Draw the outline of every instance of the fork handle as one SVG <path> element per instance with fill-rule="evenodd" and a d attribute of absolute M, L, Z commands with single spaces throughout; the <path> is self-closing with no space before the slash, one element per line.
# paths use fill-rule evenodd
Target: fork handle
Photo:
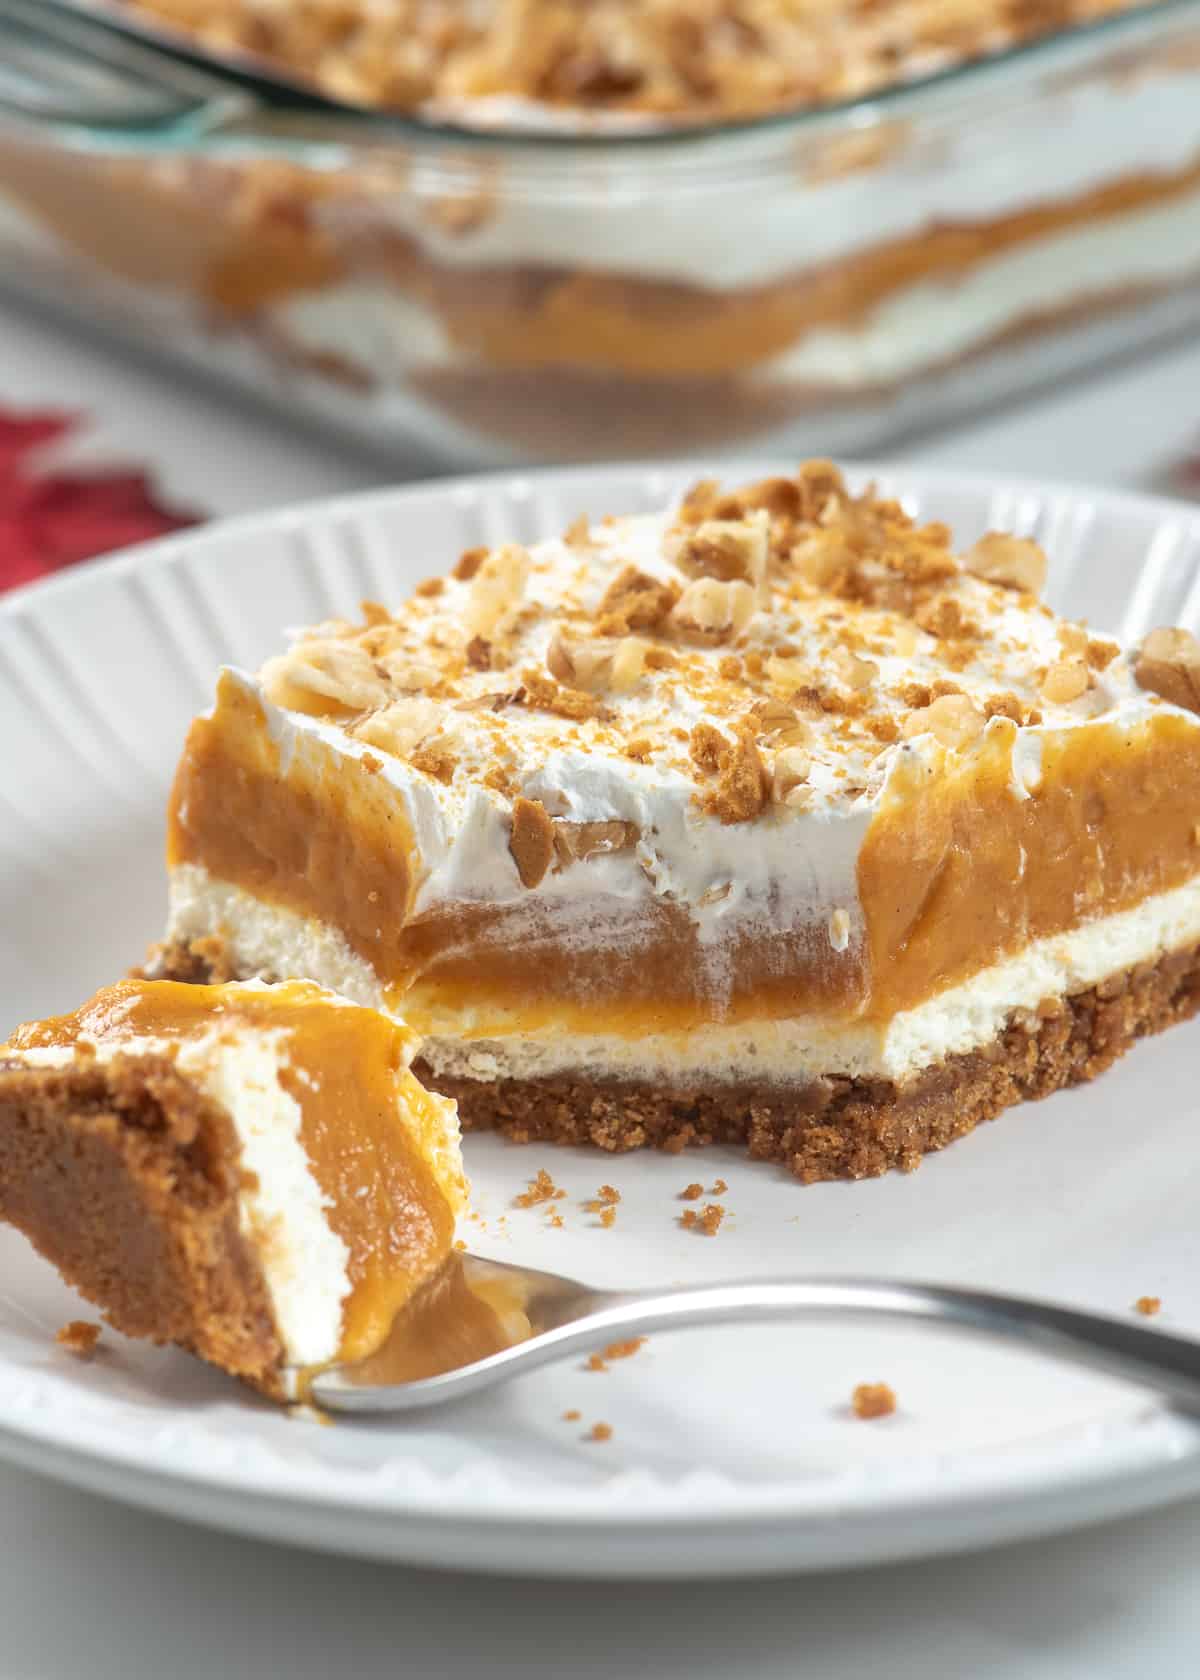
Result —
<path fill-rule="evenodd" d="M 1200 1342 L 1130 1321 L 1030 1298 L 935 1284 L 847 1278 L 700 1285 L 666 1294 L 640 1292 L 612 1298 L 613 1306 L 599 1315 L 646 1332 L 703 1324 L 768 1322 L 797 1317 L 914 1321 L 1012 1344 L 1146 1388 L 1180 1408 L 1200 1411 Z"/>
<path fill-rule="evenodd" d="M 318 1377 L 312 1386 L 313 1399 L 336 1410 L 382 1413 L 407 1410 L 467 1396 L 509 1376 L 636 1335 L 717 1324 L 746 1324 L 803 1318 L 821 1318 L 916 1321 L 1010 1343 L 1140 1385 L 1182 1409 L 1200 1411 L 1200 1342 L 1118 1319 L 1031 1299 L 933 1284 L 830 1278 L 699 1285 L 665 1292 L 594 1293 L 584 1314 L 475 1364 L 428 1379 L 386 1387 L 356 1386 L 335 1370 Z"/>

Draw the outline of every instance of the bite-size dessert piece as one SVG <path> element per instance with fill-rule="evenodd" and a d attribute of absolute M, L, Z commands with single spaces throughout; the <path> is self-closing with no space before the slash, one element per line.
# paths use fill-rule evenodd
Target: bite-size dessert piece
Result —
<path fill-rule="evenodd" d="M 396 1314 L 447 1261 L 466 1194 L 454 1104 L 424 1090 L 408 1068 L 413 1036 L 394 1020 L 346 1002 L 309 983 L 200 985 L 131 980 L 103 989 L 76 1013 L 19 1027 L 0 1049 L 0 1217 L 15 1225 L 125 1334 L 179 1344 L 280 1399 L 302 1392 L 304 1370 L 368 1356 L 384 1342 Z"/>
<path fill-rule="evenodd" d="M 194 972 L 197 941 L 216 940 L 234 974 L 309 977 L 404 1016 L 422 1036 L 422 1076 L 458 1099 L 465 1124 L 614 1149 L 725 1139 L 784 1162 L 804 1180 L 904 1167 L 1012 1103 L 1094 1075 L 1139 1036 L 1192 1012 L 1200 995 L 1200 651 L 1186 632 L 1155 631 L 1134 656 L 1040 603 L 1046 558 L 1032 541 L 992 533 L 959 556 L 944 525 L 917 525 L 895 500 L 851 491 L 827 462 L 727 493 L 705 482 L 665 512 L 574 525 L 561 540 L 470 551 L 393 612 L 367 602 L 363 622 L 318 625 L 257 675 L 225 670 L 214 709 L 194 723 L 178 773 L 170 815 L 171 920 L 162 971 Z"/>

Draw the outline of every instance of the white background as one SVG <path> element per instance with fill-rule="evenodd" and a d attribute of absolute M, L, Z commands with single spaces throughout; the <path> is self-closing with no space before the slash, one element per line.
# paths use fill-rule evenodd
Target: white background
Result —
<path fill-rule="evenodd" d="M 718 1586 L 592 1587 L 433 1575 L 285 1550 L 172 1525 L 0 1466 L 0 1680 L 178 1680 L 391 1675 L 452 1680 L 477 1676 L 670 1677 L 813 1676 L 822 1679 L 1121 1680 L 1191 1675 L 1200 1645 L 1200 1502 L 1071 1537 L 963 1558 L 822 1578 Z M 119 362 L 102 349 L 0 306 L 0 403 L 75 407 L 95 421 L 88 453 L 152 465 L 170 497 L 214 516 L 344 491 L 400 476 L 184 384 Z M 1174 351 L 909 450 L 910 457 L 934 465 L 1157 489 L 1170 462 L 1200 440 L 1200 353 Z"/>

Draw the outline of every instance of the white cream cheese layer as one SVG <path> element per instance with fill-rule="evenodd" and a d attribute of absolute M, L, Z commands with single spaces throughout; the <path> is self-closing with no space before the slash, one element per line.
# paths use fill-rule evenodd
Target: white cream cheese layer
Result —
<path fill-rule="evenodd" d="M 430 1033 L 419 1049 L 435 1075 L 483 1080 L 544 1078 L 568 1073 L 591 1079 L 643 1079 L 710 1084 L 741 1082 L 796 1083 L 825 1074 L 903 1081 L 948 1058 L 991 1043 L 1014 1013 L 1094 987 L 1109 977 L 1200 942 L 1200 883 L 1200 878 L 1125 911 L 1095 919 L 1067 933 L 1046 938 L 882 1024 L 801 1014 L 782 1020 L 753 1019 L 677 1033 L 586 1034 L 553 1025 L 525 1031 L 515 1010 L 510 1029 L 497 1036 L 495 1010 L 489 1010 L 486 1037 L 474 1025 L 469 1007 L 446 1019 L 444 1030 Z M 172 873 L 173 926 L 184 939 L 221 932 L 239 971 L 279 978 L 294 977 L 296 960 L 318 964 L 303 975 L 329 985 L 333 974 L 350 975 L 360 998 L 387 1012 L 384 989 L 369 966 L 353 955 L 339 935 L 285 909 L 265 905 L 240 889 L 211 879 L 197 866 L 185 864 Z"/>
<path fill-rule="evenodd" d="M 228 1114 L 238 1139 L 247 1177 L 238 1194 L 239 1228 L 261 1267 L 287 1364 L 302 1367 L 334 1360 L 340 1347 L 344 1302 L 350 1290 L 349 1250 L 327 1221 L 328 1201 L 316 1179 L 301 1140 L 301 1107 L 279 1078 L 288 1066 L 286 1031 L 240 1028 L 234 1035 L 215 1027 L 176 1044 L 150 1037 L 98 1043 L 95 1054 L 102 1061 L 121 1056 L 174 1053 L 178 1070 Z M 72 1062 L 73 1046 L 4 1052 L 32 1066 L 53 1066 Z"/>

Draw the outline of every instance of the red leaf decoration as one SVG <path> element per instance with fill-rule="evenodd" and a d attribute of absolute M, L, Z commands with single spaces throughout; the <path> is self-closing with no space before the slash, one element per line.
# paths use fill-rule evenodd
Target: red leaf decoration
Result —
<path fill-rule="evenodd" d="M 79 416 L 55 412 L 10 413 L 0 409 L 0 589 L 36 580 L 58 569 L 119 548 L 167 534 L 197 522 L 198 516 L 162 505 L 147 474 L 126 469 L 58 470 L 41 466 L 38 452 L 70 435 L 79 423 Z"/>

